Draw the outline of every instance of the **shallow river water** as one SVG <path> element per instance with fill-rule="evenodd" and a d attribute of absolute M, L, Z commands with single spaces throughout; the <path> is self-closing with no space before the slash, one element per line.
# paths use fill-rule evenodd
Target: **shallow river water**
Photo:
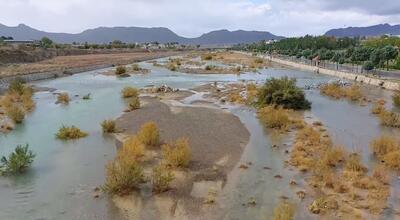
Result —
<path fill-rule="evenodd" d="M 126 105 L 120 97 L 120 90 L 128 85 L 140 88 L 145 86 L 166 84 L 175 88 L 188 89 L 208 82 L 234 82 L 242 80 L 262 81 L 270 77 L 288 76 L 297 78 L 300 86 L 329 81 L 330 77 L 295 70 L 279 69 L 266 69 L 256 73 L 236 75 L 220 74 L 206 75 L 177 73 L 143 62 L 141 66 L 152 70 L 148 75 L 136 75 L 128 78 L 118 79 L 112 76 L 98 74 L 109 69 L 92 71 L 61 78 L 33 83 L 38 86 L 53 88 L 68 92 L 73 99 L 68 106 L 55 105 L 56 97 L 52 92 L 40 92 L 35 94 L 36 110 L 27 116 L 26 121 L 9 134 L 0 134 L 0 155 L 7 155 L 19 144 L 28 144 L 37 155 L 32 167 L 26 174 L 16 177 L 0 177 L 0 219 L 118 219 L 122 218 L 113 203 L 108 198 L 93 199 L 93 189 L 104 182 L 105 164 L 114 157 L 116 149 L 113 138 L 103 135 L 99 123 L 105 119 L 117 118 Z M 254 110 L 243 107 L 230 107 L 230 111 L 238 116 L 251 133 L 250 141 L 242 157 L 242 162 L 253 162 L 252 168 L 242 173 L 236 167 L 229 176 L 227 184 L 219 199 L 225 203 L 217 217 L 225 219 L 262 219 L 271 215 L 274 207 L 281 196 L 296 198 L 295 191 L 288 184 L 289 180 L 296 177 L 296 172 L 283 167 L 283 162 L 287 156 L 283 151 L 275 151 L 270 147 L 273 140 L 272 136 L 266 133 L 256 118 Z M 331 133 L 335 141 L 351 149 L 361 152 L 365 161 L 369 161 L 368 143 L 383 131 L 375 117 L 370 115 L 370 107 L 364 107 L 344 101 L 334 101 L 320 95 L 317 90 L 306 91 L 307 97 L 313 103 L 311 112 L 306 113 L 321 120 Z M 76 141 L 66 142 L 57 140 L 54 135 L 61 125 L 75 125 L 88 132 L 90 136 Z M 374 95 L 389 98 L 390 92 L 368 87 L 367 91 Z M 253 208 L 242 204 L 253 198 L 258 202 Z M 91 93 L 91 100 L 82 100 L 82 96 Z M 277 174 L 284 176 L 279 180 L 272 177 Z M 399 200 L 393 199 L 392 204 L 399 206 Z M 265 170 L 263 166 L 269 166 L 271 170 Z"/>

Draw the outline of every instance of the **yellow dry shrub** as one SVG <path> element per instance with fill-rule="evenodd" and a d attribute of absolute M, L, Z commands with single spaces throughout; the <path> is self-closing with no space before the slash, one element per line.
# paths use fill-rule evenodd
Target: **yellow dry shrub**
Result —
<path fill-rule="evenodd" d="M 188 139 L 186 138 L 180 138 L 174 142 L 167 144 L 163 145 L 162 148 L 163 156 L 167 164 L 173 167 L 186 167 L 188 166 L 191 159 L 191 151 L 189 145 Z"/>
<path fill-rule="evenodd" d="M 352 101 L 357 101 L 361 100 L 364 96 L 361 90 L 360 86 L 356 85 L 353 85 L 345 89 L 345 96 L 351 100 Z"/>
<path fill-rule="evenodd" d="M 174 177 L 174 175 L 171 170 L 168 169 L 164 164 L 160 164 L 160 165 L 154 167 L 152 171 L 151 181 L 153 186 L 153 191 L 159 193 L 163 192 L 168 190 L 171 182 L 173 181 Z"/>
<path fill-rule="evenodd" d="M 159 130 L 156 124 L 155 123 L 150 121 L 142 125 L 140 129 L 137 134 L 138 139 L 144 144 L 147 146 L 158 146 L 160 142 L 159 131 Z"/>
<path fill-rule="evenodd" d="M 342 98 L 345 94 L 343 90 L 339 84 L 335 83 L 329 83 L 321 86 L 320 89 L 321 94 L 332 97 L 333 98 L 338 99 Z"/>
<path fill-rule="evenodd" d="M 70 98 L 68 94 L 69 93 L 62 93 L 58 95 L 57 98 L 57 103 L 60 103 L 65 105 L 69 104 Z"/>
<path fill-rule="evenodd" d="M 293 205 L 289 203 L 285 202 L 280 202 L 276 208 L 274 210 L 274 220 L 293 220 L 294 218 L 295 209 Z"/>
<path fill-rule="evenodd" d="M 383 136 L 373 140 L 371 144 L 371 147 L 373 152 L 376 156 L 381 157 L 389 153 L 400 149 L 400 145 L 399 141 L 395 138 L 390 136 L 383 135 Z"/>
<path fill-rule="evenodd" d="M 258 116 L 263 125 L 264 125 L 269 128 L 271 128 L 283 130 L 287 130 L 290 126 L 292 122 L 291 121 L 288 111 L 282 107 L 278 107 L 270 105 L 262 108 L 258 111 Z"/>
<path fill-rule="evenodd" d="M 132 87 L 127 86 L 129 87 L 124 87 L 121 92 L 123 98 L 125 98 L 138 97 L 139 93 L 139 92 L 136 88 Z"/>
<path fill-rule="evenodd" d="M 145 145 L 136 137 L 138 136 L 129 136 L 124 142 L 122 147 L 118 152 L 117 157 L 128 157 L 134 160 L 138 160 L 138 159 L 143 157 L 145 153 Z"/>
<path fill-rule="evenodd" d="M 104 185 L 103 190 L 111 194 L 121 195 L 125 195 L 131 192 L 139 187 L 139 184 L 143 182 L 144 180 L 143 168 L 140 165 L 134 158 L 129 157 L 129 155 L 122 155 L 109 162 L 106 167 L 106 180 Z"/>

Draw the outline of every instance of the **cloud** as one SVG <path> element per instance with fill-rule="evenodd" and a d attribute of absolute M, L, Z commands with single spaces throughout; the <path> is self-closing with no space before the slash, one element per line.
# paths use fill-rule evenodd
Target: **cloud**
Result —
<path fill-rule="evenodd" d="M 203 0 L 60 0 L 0 0 L 1 9 L 0 22 L 7 25 L 15 25 L 23 23 L 42 30 L 51 31 L 76 33 L 88 28 L 92 28 L 100 26 L 134 26 L 157 27 L 167 27 L 181 35 L 189 37 L 197 36 L 205 32 L 218 29 L 226 29 L 263 30 L 286 36 L 295 36 L 307 34 L 323 34 L 327 29 L 348 26 L 363 26 L 386 22 L 391 23 L 400 23 L 400 1 L 386 0 L 375 1 L 371 0 L 335 0 Z"/>

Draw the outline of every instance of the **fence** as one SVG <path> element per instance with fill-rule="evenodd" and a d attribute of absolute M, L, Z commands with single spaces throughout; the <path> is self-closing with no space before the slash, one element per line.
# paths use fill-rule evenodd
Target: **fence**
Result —
<path fill-rule="evenodd" d="M 303 58 L 299 58 L 290 56 L 278 55 L 273 55 L 273 57 L 298 63 L 304 64 L 312 66 L 315 66 L 326 69 L 339 71 L 353 73 L 369 75 L 373 75 L 386 79 L 395 79 L 399 80 L 400 78 L 400 71 L 387 71 L 379 69 L 375 69 L 370 71 L 364 70 L 361 65 L 341 64 L 335 63 L 330 61 L 322 60 L 317 61 L 315 60 L 311 60 Z"/>

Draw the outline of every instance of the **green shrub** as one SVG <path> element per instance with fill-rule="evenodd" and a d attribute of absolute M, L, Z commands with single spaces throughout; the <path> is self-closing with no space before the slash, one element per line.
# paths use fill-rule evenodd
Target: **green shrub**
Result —
<path fill-rule="evenodd" d="M 11 107 L 6 110 L 7 116 L 11 119 L 16 123 L 22 123 L 25 117 L 25 113 L 22 109 L 22 108 L 17 105 L 12 105 Z"/>
<path fill-rule="evenodd" d="M 167 191 L 171 182 L 174 178 L 174 176 L 173 174 L 165 165 L 161 164 L 153 168 L 152 172 L 152 176 L 151 180 L 153 187 L 153 191 L 159 193 L 166 191 Z"/>
<path fill-rule="evenodd" d="M 289 79 L 288 77 L 284 77 L 280 79 L 273 78 L 268 79 L 262 88 L 260 89 L 258 97 L 258 104 L 262 106 L 269 105 L 276 105 L 281 106 L 287 109 L 297 109 L 295 110 L 304 109 L 308 109 L 311 107 L 311 103 L 307 100 L 306 100 L 304 92 L 296 86 L 296 79 Z"/>
<path fill-rule="evenodd" d="M 132 87 L 124 87 L 121 92 L 122 93 L 122 97 L 125 98 L 138 97 L 139 93 L 139 92 L 136 88 Z"/>
<path fill-rule="evenodd" d="M 82 131 L 78 128 L 74 126 L 68 127 L 63 125 L 59 130 L 57 134 L 56 135 L 57 138 L 63 140 L 77 139 L 85 137 L 88 135 L 87 133 Z"/>
<path fill-rule="evenodd" d="M 116 124 L 115 120 L 104 120 L 101 124 L 101 126 L 104 134 L 105 133 L 114 133 L 116 130 Z"/>
<path fill-rule="evenodd" d="M 129 102 L 129 108 L 131 111 L 134 110 L 139 109 L 141 105 L 140 106 L 140 101 L 139 97 L 135 96 L 136 97 L 132 97 Z"/>
<path fill-rule="evenodd" d="M 144 181 L 143 168 L 139 165 L 135 159 L 127 156 L 122 156 L 117 158 L 114 160 L 109 162 L 106 167 L 106 180 L 104 185 L 103 190 L 110 194 L 123 195 L 127 194 L 138 188 L 139 184 Z"/>
<path fill-rule="evenodd" d="M 122 75 L 126 73 L 127 71 L 125 66 L 118 66 L 115 71 L 115 74 L 119 76 L 120 75 Z"/>
<path fill-rule="evenodd" d="M 90 98 L 91 94 L 89 93 L 85 95 L 81 98 L 84 100 L 90 100 L 91 96 Z"/>
<path fill-rule="evenodd" d="M 162 148 L 163 156 L 167 164 L 173 167 L 186 167 L 188 166 L 191 159 L 191 152 L 187 138 L 181 138 L 175 141 L 175 142 L 163 145 Z"/>
<path fill-rule="evenodd" d="M 148 122 L 144 124 L 143 124 L 137 134 L 137 136 L 142 143 L 148 146 L 158 146 L 160 141 L 159 135 L 159 131 L 157 125 L 153 122 Z"/>
<path fill-rule="evenodd" d="M 28 149 L 29 145 L 28 144 L 24 146 L 20 145 L 18 145 L 13 152 L 7 158 L 3 156 L 1 159 L 1 164 L 0 169 L 1 173 L 6 174 L 12 174 L 21 173 L 28 169 L 33 162 L 35 155 L 32 151 Z"/>
<path fill-rule="evenodd" d="M 396 91 L 393 95 L 392 97 L 393 101 L 393 104 L 398 107 L 400 107 L 400 91 Z"/>

